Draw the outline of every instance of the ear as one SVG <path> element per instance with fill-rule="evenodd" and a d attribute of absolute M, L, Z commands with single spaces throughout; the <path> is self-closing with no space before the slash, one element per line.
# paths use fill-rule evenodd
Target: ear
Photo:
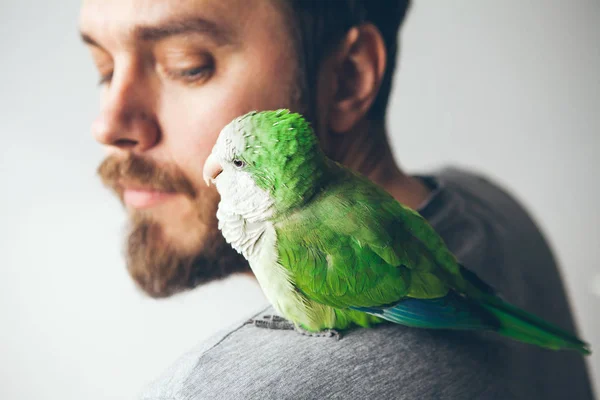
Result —
<path fill-rule="evenodd" d="M 336 54 L 333 91 L 329 109 L 329 128 L 336 133 L 348 132 L 365 116 L 376 98 L 385 72 L 386 62 L 386 53 L 384 40 L 379 30 L 372 24 L 364 24 L 359 26 L 351 28 L 344 39 Z"/>

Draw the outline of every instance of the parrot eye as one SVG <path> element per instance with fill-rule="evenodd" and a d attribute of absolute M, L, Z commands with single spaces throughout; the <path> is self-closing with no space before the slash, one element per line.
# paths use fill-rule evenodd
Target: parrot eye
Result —
<path fill-rule="evenodd" d="M 245 167 L 246 163 L 243 161 L 238 159 L 234 159 L 233 162 L 234 166 L 239 169 Z"/>

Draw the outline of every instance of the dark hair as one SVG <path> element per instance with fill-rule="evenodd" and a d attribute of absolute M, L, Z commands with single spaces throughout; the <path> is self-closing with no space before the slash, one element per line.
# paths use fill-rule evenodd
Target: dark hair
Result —
<path fill-rule="evenodd" d="M 396 57 L 398 46 L 398 33 L 410 6 L 411 0 L 282 0 L 288 3 L 299 53 L 304 57 L 300 57 L 304 96 L 308 96 L 306 100 L 311 106 L 309 113 L 314 113 L 316 79 L 320 64 L 333 48 L 337 46 L 351 27 L 365 23 L 371 23 L 377 27 L 381 33 L 384 40 L 387 54 L 387 64 L 386 69 L 380 90 L 368 114 L 369 118 L 377 120 L 383 120 L 385 116 L 389 95 L 391 91 L 393 74 L 396 66 Z"/>

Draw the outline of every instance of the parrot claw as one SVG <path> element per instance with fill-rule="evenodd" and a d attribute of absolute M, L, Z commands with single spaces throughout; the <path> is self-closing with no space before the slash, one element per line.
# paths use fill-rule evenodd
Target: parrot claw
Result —
<path fill-rule="evenodd" d="M 249 319 L 245 324 L 253 325 L 259 328 L 279 330 L 293 330 L 303 335 L 313 337 L 333 337 L 338 341 L 341 337 L 341 333 L 333 329 L 329 329 L 318 332 L 311 332 L 296 325 L 282 317 L 275 315 L 266 315 L 259 319 Z"/>
<path fill-rule="evenodd" d="M 332 337 L 336 339 L 336 340 L 340 340 L 341 339 L 341 335 L 339 331 L 331 329 L 327 329 L 322 331 L 316 332 L 311 332 L 304 329 L 300 327 L 295 326 L 295 330 L 299 333 L 306 336 L 315 337 Z"/>
<path fill-rule="evenodd" d="M 263 320 L 270 320 L 274 322 L 278 322 L 287 321 L 286 319 L 277 315 L 265 315 L 267 316 L 263 316 Z"/>
<path fill-rule="evenodd" d="M 268 329 L 287 330 L 294 330 L 294 324 L 287 320 L 279 316 L 273 315 L 262 316 L 262 319 L 249 320 L 245 323 L 255 325 L 256 327 Z"/>

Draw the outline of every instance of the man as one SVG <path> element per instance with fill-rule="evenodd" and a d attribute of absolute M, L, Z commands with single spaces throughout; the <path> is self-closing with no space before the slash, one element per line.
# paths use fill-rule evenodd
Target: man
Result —
<path fill-rule="evenodd" d="M 102 112 L 92 127 L 95 138 L 109 149 L 109 156 L 98 169 L 103 181 L 124 201 L 132 223 L 127 245 L 128 272 L 149 296 L 164 297 L 237 272 L 249 272 L 246 263 L 223 240 L 216 227 L 217 191 L 203 185 L 201 169 L 222 127 L 237 116 L 252 110 L 287 108 L 307 114 L 329 156 L 368 176 L 400 201 L 420 211 L 440 233 L 460 261 L 498 289 L 506 299 L 570 331 L 576 332 L 557 268 L 543 237 L 523 209 L 496 185 L 467 171 L 448 169 L 420 177 L 405 175 L 396 165 L 387 142 L 384 122 L 396 55 L 396 36 L 408 9 L 409 1 L 337 0 L 86 0 L 82 6 L 81 31 L 99 70 L 104 98 Z M 142 394 L 143 399 L 292 398 L 407 398 L 590 399 L 592 395 L 584 363 L 579 354 L 544 350 L 486 334 L 415 329 L 389 324 L 372 329 L 353 329 L 340 340 L 305 337 L 290 331 L 260 328 L 251 322 L 226 330 L 179 360 Z M 252 322 L 274 312 L 268 309 L 252 318 Z"/>

